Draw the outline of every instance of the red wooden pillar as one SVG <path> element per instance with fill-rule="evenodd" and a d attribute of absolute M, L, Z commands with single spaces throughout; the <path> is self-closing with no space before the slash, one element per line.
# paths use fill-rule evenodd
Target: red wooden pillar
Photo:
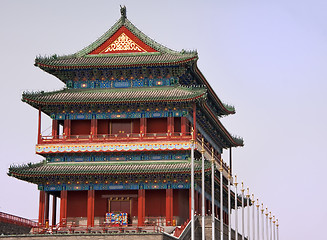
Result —
<path fill-rule="evenodd" d="M 92 119 L 91 122 L 91 131 L 90 135 L 95 136 L 97 135 L 97 119 Z"/>
<path fill-rule="evenodd" d="M 166 189 L 166 226 L 170 226 L 172 225 L 173 217 L 173 189 Z"/>
<path fill-rule="evenodd" d="M 64 120 L 64 135 L 67 137 L 69 137 L 71 133 L 71 120 L 67 119 L 68 120 Z"/>
<path fill-rule="evenodd" d="M 173 134 L 174 132 L 174 118 L 172 117 L 168 117 L 167 120 L 167 132 Z"/>
<path fill-rule="evenodd" d="M 181 132 L 183 136 L 186 134 L 187 128 L 186 123 L 187 125 L 187 121 L 186 117 L 181 117 Z"/>
<path fill-rule="evenodd" d="M 41 112 L 42 114 L 41 109 L 41 107 L 39 107 L 38 118 L 38 134 L 37 141 L 38 145 L 40 143 L 42 138 L 41 133 Z"/>
<path fill-rule="evenodd" d="M 87 209 L 87 226 L 90 227 L 94 227 L 94 199 L 95 193 L 94 195 L 94 190 L 88 190 L 88 194 Z"/>
<path fill-rule="evenodd" d="M 50 200 L 49 196 L 49 193 L 45 192 L 45 222 L 48 226 L 49 224 L 49 198 Z"/>
<path fill-rule="evenodd" d="M 67 214 L 67 190 L 62 190 L 61 193 L 60 211 L 60 224 L 64 226 L 66 225 L 67 221 L 66 222 Z"/>
<path fill-rule="evenodd" d="M 38 222 L 39 226 L 44 226 L 45 224 L 45 191 L 40 191 L 39 198 L 39 215 Z"/>
<path fill-rule="evenodd" d="M 56 224 L 56 219 L 57 203 L 57 198 L 54 194 L 52 197 L 52 226 L 55 226 Z"/>
<path fill-rule="evenodd" d="M 147 130 L 147 126 L 146 128 L 147 123 L 146 118 L 141 118 L 140 121 L 140 133 L 142 134 L 146 134 Z"/>
<path fill-rule="evenodd" d="M 145 211 L 145 190 L 143 189 L 139 189 L 138 192 L 138 226 L 142 226 L 144 225 Z"/>
<path fill-rule="evenodd" d="M 53 119 L 52 122 L 52 137 L 55 139 L 59 138 L 58 137 L 58 120 Z"/>

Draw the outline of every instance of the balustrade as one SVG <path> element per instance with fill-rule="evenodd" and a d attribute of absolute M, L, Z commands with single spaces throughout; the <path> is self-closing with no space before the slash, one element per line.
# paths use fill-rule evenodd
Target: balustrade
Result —
<path fill-rule="evenodd" d="M 184 133 L 179 133 L 173 132 L 175 133 L 128 133 L 108 134 L 86 135 L 73 135 L 65 136 L 67 135 L 49 136 L 42 136 L 38 144 L 46 144 L 66 142 L 77 143 L 82 142 L 80 143 L 97 142 L 127 142 L 140 141 L 163 140 L 190 140 L 192 134 L 188 132 Z"/>

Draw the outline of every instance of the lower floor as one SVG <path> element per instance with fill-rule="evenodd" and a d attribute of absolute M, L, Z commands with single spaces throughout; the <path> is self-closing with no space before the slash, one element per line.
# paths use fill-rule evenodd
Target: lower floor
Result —
<path fill-rule="evenodd" d="M 108 216 L 115 215 L 119 216 L 122 212 L 126 218 L 125 224 L 139 226 L 151 225 L 170 226 L 181 225 L 190 219 L 191 213 L 191 191 L 188 189 L 154 189 L 148 190 L 140 189 L 138 190 L 91 190 L 69 191 L 65 190 L 53 192 L 40 191 L 39 214 L 38 222 L 40 226 L 59 225 L 73 225 L 91 227 L 103 225 L 109 225 L 113 222 L 108 221 Z M 195 214 L 201 214 L 202 205 L 201 204 L 201 193 L 195 191 Z M 211 215 L 211 199 L 205 199 L 205 215 Z M 59 204 L 60 211 L 59 222 L 56 222 L 57 197 L 60 199 Z M 215 214 L 220 220 L 220 210 L 219 206 L 215 205 Z M 228 213 L 224 211 L 223 219 L 226 224 L 228 223 Z M 50 206 L 52 209 L 51 224 L 49 213 Z M 52 195 L 52 201 L 49 200 Z"/>

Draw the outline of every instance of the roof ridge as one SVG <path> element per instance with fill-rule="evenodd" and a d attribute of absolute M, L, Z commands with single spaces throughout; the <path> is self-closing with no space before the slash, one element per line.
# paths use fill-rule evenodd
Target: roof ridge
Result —
<path fill-rule="evenodd" d="M 109 91 L 116 92 L 127 92 L 132 90 L 137 91 L 146 91 L 161 90 L 163 91 L 169 89 L 179 89 L 191 91 L 197 91 L 206 90 L 206 87 L 201 85 L 192 86 L 184 85 L 171 85 L 173 86 L 147 87 L 139 87 L 119 88 L 67 88 L 65 87 L 57 90 L 51 91 L 42 91 L 44 90 L 36 91 L 29 91 L 27 90 L 23 92 L 23 97 L 29 95 L 36 95 L 40 94 L 45 95 L 57 93 L 68 92 L 66 93 L 81 92 L 105 92 Z"/>
<path fill-rule="evenodd" d="M 173 50 L 157 42 L 145 34 L 140 30 L 126 18 L 123 19 L 122 15 L 110 28 L 97 39 L 90 44 L 79 51 L 75 53 L 62 56 L 59 56 L 55 54 L 49 58 L 58 59 L 74 58 L 86 57 L 91 52 L 100 46 L 109 38 L 117 32 L 120 28 L 124 26 L 132 33 L 143 42 L 149 46 L 156 50 L 161 54 L 163 53 L 167 53 L 175 55 L 180 55 L 194 53 L 192 54 L 197 55 L 197 50 L 192 51 L 188 51 L 184 50 L 179 51 Z M 42 57 L 38 57 L 35 60 L 44 58 Z M 128 56 L 133 54 L 124 54 Z M 151 54 L 157 54 L 159 53 L 155 53 L 155 52 Z M 145 53 L 139 53 L 144 54 Z"/>

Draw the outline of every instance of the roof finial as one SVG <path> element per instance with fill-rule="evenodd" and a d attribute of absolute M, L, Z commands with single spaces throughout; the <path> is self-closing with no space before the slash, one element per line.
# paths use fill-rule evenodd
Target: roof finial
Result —
<path fill-rule="evenodd" d="M 126 17 L 126 6 L 125 5 L 123 6 L 120 5 L 121 19 L 122 17 L 123 23 L 125 21 Z"/>

